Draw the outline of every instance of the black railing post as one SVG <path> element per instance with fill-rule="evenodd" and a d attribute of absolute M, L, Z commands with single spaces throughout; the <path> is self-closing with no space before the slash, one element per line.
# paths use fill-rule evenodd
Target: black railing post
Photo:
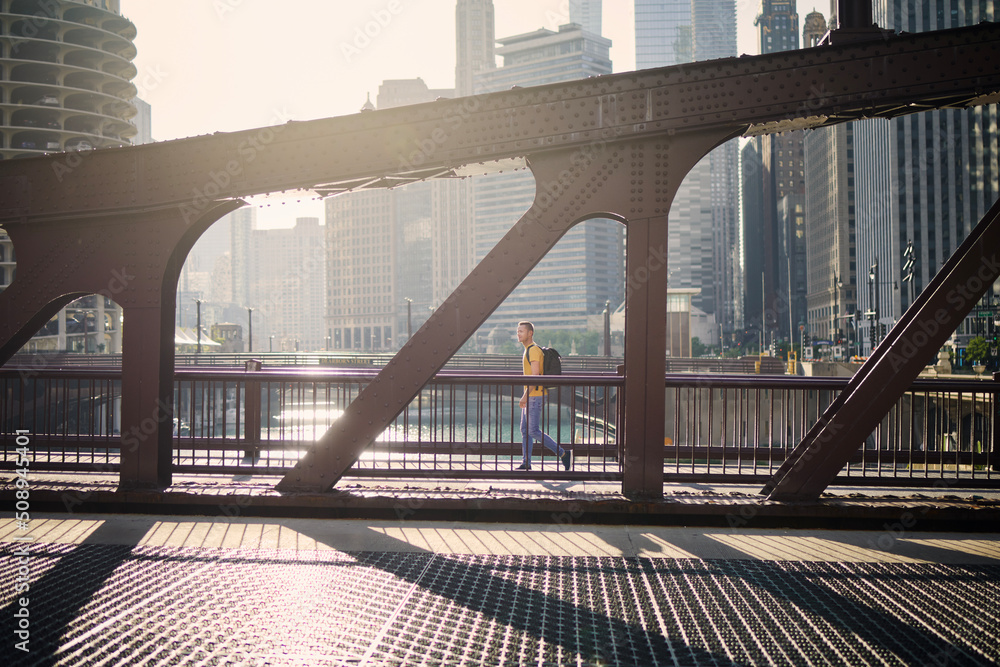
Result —
<path fill-rule="evenodd" d="M 245 456 L 253 459 L 259 454 L 260 446 L 261 422 L 261 396 L 259 380 L 251 380 L 248 375 L 245 385 Z M 262 361 L 254 359 L 245 361 L 245 372 L 249 373 L 261 371 Z"/>
<path fill-rule="evenodd" d="M 993 385 L 992 389 L 993 405 L 993 413 L 991 433 L 991 444 L 988 456 L 988 460 L 991 464 L 991 470 L 994 472 L 1000 472 L 1000 371 L 993 373 Z"/>
<path fill-rule="evenodd" d="M 617 452 L 617 458 L 619 466 L 619 470 L 623 471 L 625 454 L 623 433 L 625 396 L 624 395 L 624 382 L 620 382 L 615 391 L 616 395 L 615 418 L 615 432 Z M 626 367 L 622 364 L 617 366 L 616 371 L 619 376 L 624 376 Z"/>

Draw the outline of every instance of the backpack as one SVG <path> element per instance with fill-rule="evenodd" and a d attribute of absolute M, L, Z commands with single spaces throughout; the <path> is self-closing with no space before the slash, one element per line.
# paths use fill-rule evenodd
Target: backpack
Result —
<path fill-rule="evenodd" d="M 562 375 L 561 360 L 561 355 L 556 349 L 542 346 L 532 343 L 543 352 L 542 371 L 542 375 Z M 545 387 L 551 389 L 556 387 Z"/>

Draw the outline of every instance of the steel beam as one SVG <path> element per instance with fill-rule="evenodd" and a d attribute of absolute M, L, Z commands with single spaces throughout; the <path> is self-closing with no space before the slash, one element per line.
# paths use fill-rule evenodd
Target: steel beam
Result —
<path fill-rule="evenodd" d="M 1000 24 L 985 25 L 770 54 L 722 59 L 434 102 L 352 115 L 131 147 L 0 162 L 0 224 L 22 217 L 56 219 L 90 213 L 177 206 L 191 222 L 219 201 L 270 192 L 303 189 L 318 197 L 354 188 L 381 187 L 451 174 L 468 175 L 493 169 L 496 161 L 585 146 L 597 141 L 641 140 L 703 130 L 756 134 L 827 125 L 865 117 L 889 117 L 928 109 L 994 103 L 1000 90 L 1000 70 L 991 64 L 1000 61 Z"/>
<path fill-rule="evenodd" d="M 218 218 L 244 204 L 237 200 L 212 207 L 190 225 L 184 224 L 178 207 L 89 218 L 83 224 L 78 220 L 5 224 L 17 252 L 17 278 L 0 296 L 0 363 L 4 363 L 61 308 L 75 298 L 91 294 L 113 299 L 123 310 L 121 487 L 161 487 L 169 486 L 173 404 L 174 316 L 177 280 L 185 257 L 200 234 Z"/>
<path fill-rule="evenodd" d="M 624 361 L 625 379 L 620 400 L 624 400 L 624 428 L 619 430 L 624 440 L 623 457 L 623 493 L 628 496 L 655 499 L 663 496 L 664 470 L 666 339 L 667 263 L 667 219 L 630 220 L 627 229 L 625 339 Z"/>
<path fill-rule="evenodd" d="M 920 373 L 986 292 L 1000 276 L 1000 200 L 988 212 L 854 376 L 844 390 L 789 456 L 772 479 L 761 491 L 769 500 L 790 501 L 817 499 Z"/>
<path fill-rule="evenodd" d="M 631 208 L 628 216 L 627 231 L 625 314 L 624 384 L 620 400 L 624 400 L 622 439 L 623 493 L 631 497 L 654 499 L 663 497 L 665 417 L 666 329 L 668 274 L 668 217 L 669 207 L 683 179 L 698 162 L 728 137 L 721 133 L 701 132 L 672 138 L 649 145 L 639 164 L 631 165 L 630 171 L 638 176 L 631 183 L 634 199 L 642 204 L 642 216 Z"/>

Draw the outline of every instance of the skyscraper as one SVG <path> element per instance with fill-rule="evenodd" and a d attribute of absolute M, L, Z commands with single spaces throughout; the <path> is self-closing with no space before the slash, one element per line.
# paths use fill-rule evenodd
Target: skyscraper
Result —
<path fill-rule="evenodd" d="M 321 350 L 325 348 L 326 260 L 324 248 L 324 231 L 317 218 L 297 218 L 294 228 L 257 230 L 252 231 L 251 252 L 254 275 L 250 287 L 250 301 L 254 314 L 254 331 L 261 341 L 275 337 L 274 351 L 298 351 Z M 254 349 L 270 349 L 257 341 Z"/>
<path fill-rule="evenodd" d="M 840 336 L 843 340 L 843 356 L 860 353 L 858 323 L 858 280 L 860 276 L 857 255 L 856 195 L 854 123 L 817 128 L 805 133 L 802 146 L 805 178 L 806 259 L 806 330 L 812 339 L 834 341 Z M 802 31 L 802 41 L 806 48 L 816 47 L 827 32 L 827 21 L 818 11 L 812 11 L 806 16 Z M 829 27 L 836 27 L 836 17 L 831 16 Z"/>
<path fill-rule="evenodd" d="M 393 202 L 389 192 L 382 190 L 365 190 L 326 199 L 326 239 L 328 276 L 327 328 L 333 350 L 383 350 L 386 341 L 393 339 L 397 297 L 394 277 L 397 242 Z"/>
<path fill-rule="evenodd" d="M 543 259 L 491 317 L 480 333 L 485 337 L 494 326 L 509 333 L 519 319 L 531 319 L 538 329 L 585 331 L 588 316 L 602 312 L 608 300 L 615 307 L 622 301 L 624 287 L 623 228 L 619 223 L 603 220 L 588 220 L 573 228 Z M 497 52 L 504 60 L 502 66 L 477 76 L 477 89 L 489 92 L 583 78 L 611 73 L 610 41 L 573 23 L 560 26 L 558 33 L 545 29 L 501 39 Z M 535 180 L 529 172 L 521 171 L 481 176 L 474 179 L 475 219 L 475 257 L 479 261 L 531 205 L 535 194 Z"/>
<path fill-rule="evenodd" d="M 693 168 L 678 191 L 669 213 L 669 245 L 670 287 L 697 288 L 701 292 L 691 299 L 694 306 L 712 315 L 725 331 L 731 331 L 737 318 L 736 309 L 742 305 L 741 291 L 737 194 L 737 142 L 728 142 L 711 153 Z M 692 61 L 736 56 L 735 0 L 635 0 L 636 64 L 638 69 L 678 65 Z"/>
<path fill-rule="evenodd" d="M 756 136 L 750 141 L 755 144 L 761 172 L 759 185 L 762 189 L 761 211 L 744 211 L 744 233 L 751 237 L 745 248 L 761 253 L 759 257 L 747 258 L 745 265 L 761 272 L 748 274 L 746 279 L 748 324 L 762 324 L 766 340 L 794 338 L 799 326 L 806 318 L 805 230 L 804 199 L 803 131 Z M 761 53 L 771 53 L 798 48 L 798 17 L 794 0 L 764 0 L 755 22 L 759 29 L 759 44 Z M 752 195 L 745 188 L 744 197 Z M 749 204 L 744 198 L 744 208 Z"/>
<path fill-rule="evenodd" d="M 444 300 L 471 270 L 472 246 L 468 180 L 436 179 L 387 190 L 370 190 L 345 194 L 326 200 L 327 263 L 330 299 L 326 313 L 332 349 L 376 351 L 395 349 L 405 341 L 408 330 L 420 326 L 432 310 Z M 429 89 L 423 79 L 385 80 L 378 89 L 377 108 L 382 109 L 429 101 L 454 94 L 451 89 Z"/>
<path fill-rule="evenodd" d="M 857 320 L 849 315 L 856 312 L 859 271 L 856 254 L 855 157 L 852 122 L 808 131 L 804 139 L 804 148 L 807 256 L 807 314 L 806 329 L 814 340 L 834 340 L 838 326 L 849 343 L 846 353 L 857 352 Z"/>
<path fill-rule="evenodd" d="M 474 95 L 474 76 L 495 67 L 495 53 L 494 10 L 492 0 L 458 0 L 456 8 L 456 50 L 457 59 L 455 79 L 455 95 L 462 97 Z"/>
<path fill-rule="evenodd" d="M 742 263 L 738 274 L 744 278 L 741 292 L 744 296 L 743 309 L 738 309 L 734 328 L 742 333 L 737 336 L 737 343 L 754 342 L 753 334 L 759 342 L 759 331 L 755 325 L 763 319 L 764 303 L 765 218 L 764 189 L 764 168 L 761 152 L 763 148 L 761 141 L 752 140 L 745 143 L 741 149 L 740 214 L 741 237 L 740 252 Z"/>
<path fill-rule="evenodd" d="M 327 261 L 330 299 L 327 310 L 327 327 L 333 349 L 354 350 L 386 350 L 398 348 L 406 339 L 409 330 L 418 328 L 471 270 L 473 260 L 470 182 L 456 179 L 438 179 L 385 191 L 377 190 L 351 193 L 329 199 L 326 204 Z M 431 101 L 439 97 L 476 95 L 476 77 L 495 69 L 494 10 L 492 0 L 458 0 L 456 7 L 456 51 L 455 90 L 430 90 L 421 79 L 387 80 L 380 85 L 376 106 L 367 101 L 364 109 L 383 109 Z"/>
<path fill-rule="evenodd" d="M 602 35 L 602 0 L 569 0 L 569 22 L 579 24 L 586 31 L 596 35 Z"/>
<path fill-rule="evenodd" d="M 861 322 L 865 344 L 871 340 L 870 324 L 877 326 L 875 339 L 881 337 L 882 325 L 891 326 L 977 223 L 1000 194 L 1000 134 L 997 104 L 963 110 L 949 109 L 902 116 L 891 120 L 865 120 L 854 123 L 858 263 L 861 271 L 873 273 L 868 285 L 858 284 L 858 300 L 861 311 L 879 310 L 876 319 Z M 952 4 L 950 11 L 943 11 L 943 5 L 926 0 L 904 3 L 877 0 L 872 4 L 877 25 L 897 31 L 920 32 L 964 26 L 1000 19 L 1000 1 Z M 915 274 L 912 288 L 901 280 L 902 253 L 911 242 L 915 257 Z M 963 335 L 972 327 L 969 321 L 958 333 Z"/>
<path fill-rule="evenodd" d="M 229 214 L 230 234 L 231 274 L 232 286 L 231 290 L 233 302 L 240 306 L 248 306 L 250 302 L 250 284 L 252 276 L 251 255 L 251 240 L 253 231 L 256 227 L 256 209 L 252 207 L 244 207 Z"/>
<path fill-rule="evenodd" d="M 798 29 L 799 23 L 795 0 L 762 0 L 760 13 L 755 20 L 755 25 L 759 27 L 760 49 L 761 54 L 794 50 L 799 48 Z"/>
<path fill-rule="evenodd" d="M 136 26 L 120 14 L 119 2 L 86 3 L 51 0 L 44 2 L 7 2 L 0 4 L 0 98 L 6 107 L 0 117 L 0 159 L 38 155 L 45 153 L 129 145 L 137 130 L 132 120 L 138 114 L 134 101 L 138 91 L 132 81 L 136 73 L 134 65 Z"/>
<path fill-rule="evenodd" d="M 856 233 L 854 124 L 849 123 L 810 130 L 804 135 L 803 145 L 805 189 L 807 288 L 806 330 L 813 340 L 836 340 L 839 331 L 845 342 L 842 352 L 845 356 L 858 352 L 858 281 L 860 274 L 857 260 Z M 807 48 L 816 47 L 827 31 L 827 20 L 818 12 L 813 11 L 805 17 L 802 41 Z"/>

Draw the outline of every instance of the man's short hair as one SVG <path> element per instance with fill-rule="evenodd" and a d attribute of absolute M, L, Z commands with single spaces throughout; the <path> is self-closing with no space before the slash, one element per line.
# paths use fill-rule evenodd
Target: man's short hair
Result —
<path fill-rule="evenodd" d="M 524 326 L 530 331 L 533 333 L 534 329 L 533 324 L 529 321 L 520 321 L 519 323 L 518 321 L 518 326 Z"/>

